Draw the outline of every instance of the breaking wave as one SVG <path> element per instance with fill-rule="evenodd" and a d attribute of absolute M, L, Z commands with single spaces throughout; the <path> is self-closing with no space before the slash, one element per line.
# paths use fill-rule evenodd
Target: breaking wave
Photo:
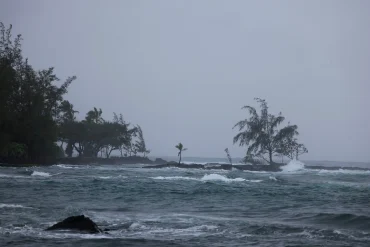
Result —
<path fill-rule="evenodd" d="M 48 173 L 44 172 L 32 171 L 34 172 L 30 175 L 33 176 L 37 176 L 48 177 L 52 176 Z"/>
<path fill-rule="evenodd" d="M 160 176 L 156 177 L 152 177 L 153 179 L 162 180 L 186 180 L 201 181 L 205 182 L 210 181 L 214 181 L 233 182 L 241 182 L 245 181 L 250 182 L 261 182 L 264 180 L 249 180 L 242 178 L 229 178 L 225 176 L 218 174 L 207 174 L 200 178 L 189 177 L 177 176 L 172 176 L 166 177 Z"/>
<path fill-rule="evenodd" d="M 319 172 L 317 173 L 322 174 L 328 174 L 326 175 L 335 174 L 342 174 L 355 175 L 370 174 L 370 171 L 364 170 L 351 170 L 347 169 L 329 170 L 322 169 L 317 171 Z"/>
<path fill-rule="evenodd" d="M 8 204 L 0 203 L 0 208 L 30 208 L 32 207 L 27 207 L 22 205 L 16 204 Z"/>
<path fill-rule="evenodd" d="M 269 176 L 269 179 L 273 181 L 278 181 L 278 179 L 277 178 L 273 176 Z"/>
<path fill-rule="evenodd" d="M 302 170 L 305 168 L 303 163 L 297 160 L 291 160 L 288 164 L 281 167 L 282 171 L 285 172 L 293 172 L 297 171 Z"/>

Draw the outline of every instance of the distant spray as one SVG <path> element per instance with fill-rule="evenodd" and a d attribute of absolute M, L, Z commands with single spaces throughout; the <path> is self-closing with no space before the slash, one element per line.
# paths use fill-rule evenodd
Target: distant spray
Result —
<path fill-rule="evenodd" d="M 226 152 L 227 157 L 230 164 L 232 165 L 232 159 L 229 152 L 228 148 L 227 147 L 224 151 Z"/>

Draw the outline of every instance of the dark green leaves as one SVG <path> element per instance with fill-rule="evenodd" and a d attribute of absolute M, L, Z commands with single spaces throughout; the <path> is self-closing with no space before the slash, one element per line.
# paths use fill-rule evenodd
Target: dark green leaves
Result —
<path fill-rule="evenodd" d="M 269 114 L 267 102 L 265 100 L 258 98 L 254 98 L 260 106 L 260 114 L 258 114 L 255 108 L 251 106 L 245 106 L 241 108 L 249 110 L 249 117 L 235 124 L 233 128 L 237 127 L 240 132 L 233 138 L 234 144 L 238 142 L 240 146 L 248 146 L 247 151 L 247 158 L 244 160 L 253 160 L 255 157 L 265 159 L 265 155 L 269 155 L 269 162 L 271 165 L 273 153 L 288 153 L 287 149 L 291 149 L 294 142 L 288 141 L 298 134 L 298 127 L 295 125 L 289 125 L 279 130 L 280 125 L 285 119 L 280 112 L 278 115 Z M 304 152 L 304 148 L 300 147 L 300 153 Z"/>

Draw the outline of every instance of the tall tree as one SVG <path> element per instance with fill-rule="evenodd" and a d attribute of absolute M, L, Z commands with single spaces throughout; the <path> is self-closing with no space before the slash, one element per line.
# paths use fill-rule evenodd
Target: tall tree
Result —
<path fill-rule="evenodd" d="M 138 140 L 137 140 L 135 144 L 135 148 L 138 153 L 143 153 L 144 158 L 146 155 L 150 153 L 150 149 L 149 151 L 146 147 L 146 144 L 143 136 L 143 132 L 140 126 L 138 124 L 136 127 Z"/>
<path fill-rule="evenodd" d="M 132 144 L 133 139 L 136 135 L 137 131 L 137 129 L 135 126 L 132 128 L 130 128 L 130 123 L 126 122 L 123 118 L 123 115 L 121 114 L 117 115 L 116 113 L 112 113 L 114 114 L 113 121 L 115 123 L 126 126 L 127 132 L 125 136 L 121 138 L 119 149 L 121 157 L 124 157 L 123 153 L 124 149 L 126 152 L 125 156 L 131 156 L 131 154 L 133 147 L 133 142 Z"/>
<path fill-rule="evenodd" d="M 179 165 L 181 162 L 182 156 L 182 152 L 186 151 L 187 149 L 188 148 L 184 148 L 182 143 L 179 143 L 179 144 L 175 146 L 179 151 L 178 153 L 179 161 Z"/>
<path fill-rule="evenodd" d="M 233 142 L 235 143 L 239 142 L 239 146 L 248 146 L 246 157 L 259 157 L 271 164 L 273 163 L 273 155 L 279 152 L 280 145 L 284 138 L 291 136 L 298 135 L 297 126 L 288 124 L 287 126 L 280 129 L 278 127 L 285 119 L 280 112 L 277 116 L 268 113 L 268 106 L 265 100 L 258 98 L 254 98 L 260 105 L 260 114 L 258 114 L 255 108 L 250 106 L 245 106 L 241 109 L 247 109 L 250 115 L 249 117 L 236 123 L 233 128 L 238 128 L 240 132 L 234 137 Z M 267 154 L 268 159 L 264 158 Z"/>
<path fill-rule="evenodd" d="M 59 132 L 58 137 L 58 141 L 60 142 L 60 146 L 63 150 L 63 145 L 66 141 L 63 137 L 63 132 L 62 134 L 63 129 L 63 125 L 76 121 L 76 117 L 75 114 L 79 112 L 75 110 L 74 111 L 74 106 L 69 101 L 65 100 L 63 101 L 62 101 L 59 107 L 59 110 L 60 114 L 57 120 Z M 72 157 L 73 149 L 71 149 L 72 145 L 70 144 L 65 151 L 68 157 Z M 68 148 L 68 153 L 67 151 Z"/>
<path fill-rule="evenodd" d="M 58 155 L 59 149 L 56 145 L 58 132 L 57 127 L 57 120 L 60 105 L 63 100 L 63 95 L 67 93 L 67 89 L 76 77 L 70 77 L 58 87 L 57 85 L 59 80 L 54 73 L 53 68 L 37 71 L 34 70 L 27 60 L 23 58 L 21 47 L 21 37 L 19 34 L 13 41 L 11 33 L 12 27 L 6 28 L 4 24 L 0 22 L 0 101 L 1 115 L 0 151 L 12 147 L 25 147 L 24 150 L 27 150 L 27 160 L 33 162 L 42 162 L 49 158 L 54 158 Z"/>

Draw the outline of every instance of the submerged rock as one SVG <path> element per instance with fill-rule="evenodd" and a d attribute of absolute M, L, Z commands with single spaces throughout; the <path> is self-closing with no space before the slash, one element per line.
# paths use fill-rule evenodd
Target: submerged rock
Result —
<path fill-rule="evenodd" d="M 85 215 L 81 215 L 79 216 L 73 216 L 69 217 L 62 221 L 57 223 L 50 227 L 46 229 L 47 231 L 54 230 L 72 230 L 81 231 L 89 233 L 99 233 L 103 232 L 90 218 L 83 216 Z"/>

